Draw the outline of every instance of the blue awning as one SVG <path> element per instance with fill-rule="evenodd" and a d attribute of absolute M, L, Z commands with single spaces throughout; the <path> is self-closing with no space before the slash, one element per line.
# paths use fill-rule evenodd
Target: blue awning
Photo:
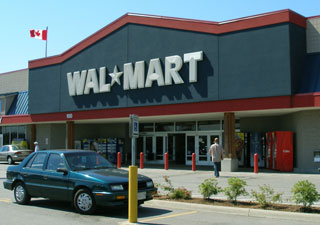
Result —
<path fill-rule="evenodd" d="M 28 114 L 28 91 L 22 91 L 24 92 L 19 92 L 15 99 L 11 105 L 11 106 L 7 114 L 8 115 L 19 115 Z"/>

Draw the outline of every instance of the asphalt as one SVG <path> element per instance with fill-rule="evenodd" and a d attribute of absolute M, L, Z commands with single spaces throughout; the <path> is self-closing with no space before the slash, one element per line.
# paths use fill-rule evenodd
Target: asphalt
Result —
<path fill-rule="evenodd" d="M 293 185 L 299 181 L 303 180 L 307 180 L 315 185 L 318 192 L 320 193 L 320 174 L 282 173 L 276 171 L 266 170 L 261 170 L 257 173 L 253 173 L 253 169 L 245 169 L 239 172 L 221 172 L 219 178 L 216 178 L 219 186 L 223 188 L 228 186 L 228 179 L 232 177 L 236 177 L 245 181 L 247 185 L 245 187 L 250 194 L 252 190 L 258 190 L 259 186 L 266 184 L 271 186 L 276 193 L 282 193 L 282 203 L 289 204 L 296 204 L 291 199 L 293 194 L 291 192 Z M 192 192 L 192 197 L 203 197 L 199 190 L 199 186 L 205 179 L 214 178 L 213 167 L 202 167 L 196 168 L 196 171 L 192 171 L 191 166 L 174 166 L 166 170 L 161 166 L 148 165 L 142 169 L 138 168 L 138 174 L 142 174 L 152 178 L 154 182 L 159 186 L 168 184 L 163 177 L 167 177 L 170 181 L 173 187 L 182 187 Z M 320 214 L 297 213 L 255 209 L 241 209 L 232 207 L 212 206 L 197 204 L 191 206 L 207 210 L 211 210 L 213 207 L 216 212 L 227 213 L 250 216 L 290 219 L 294 216 L 297 220 L 314 222 L 319 223 L 320 219 Z M 144 204 L 151 204 L 155 206 L 159 205 L 163 207 L 165 203 L 170 207 L 190 208 L 190 204 L 177 202 L 158 200 L 154 200 Z M 218 193 L 220 194 L 210 197 L 214 199 L 228 199 L 223 193 Z M 253 201 L 249 194 L 248 196 L 240 196 L 237 200 L 249 201 Z M 161 188 L 159 188 L 160 194 L 166 194 L 166 192 Z M 320 201 L 313 204 L 320 207 Z M 128 167 L 123 167 L 123 169 L 128 169 Z"/>

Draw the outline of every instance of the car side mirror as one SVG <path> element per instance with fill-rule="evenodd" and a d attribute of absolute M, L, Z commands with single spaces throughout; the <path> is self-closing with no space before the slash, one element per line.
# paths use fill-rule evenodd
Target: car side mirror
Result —
<path fill-rule="evenodd" d="M 61 172 L 65 175 L 68 174 L 68 170 L 65 168 L 57 168 L 56 172 L 57 170 L 57 172 Z"/>

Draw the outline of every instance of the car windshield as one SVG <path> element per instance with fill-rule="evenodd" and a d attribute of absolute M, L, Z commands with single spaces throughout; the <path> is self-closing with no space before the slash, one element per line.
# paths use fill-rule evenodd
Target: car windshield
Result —
<path fill-rule="evenodd" d="M 75 153 L 65 153 L 65 157 L 71 169 L 71 170 L 76 171 L 85 170 L 98 169 L 111 168 L 113 167 L 111 163 L 109 162 L 103 157 L 95 152 L 79 152 Z"/>

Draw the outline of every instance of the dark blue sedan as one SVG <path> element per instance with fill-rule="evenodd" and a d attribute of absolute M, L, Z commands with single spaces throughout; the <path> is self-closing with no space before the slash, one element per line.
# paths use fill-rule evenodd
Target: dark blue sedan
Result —
<path fill-rule="evenodd" d="M 128 204 L 128 173 L 126 170 L 116 169 L 113 165 L 100 155 L 93 151 L 75 150 L 52 150 L 48 151 L 41 151 L 35 152 L 28 156 L 23 162 L 18 165 L 8 167 L 7 172 L 7 179 L 3 183 L 5 189 L 14 190 L 14 196 L 17 203 L 22 204 L 28 204 L 31 198 L 35 197 L 39 197 L 72 202 L 76 210 L 82 214 L 92 214 L 95 210 L 96 206 L 119 206 Z M 142 175 L 138 175 L 138 203 L 139 205 L 148 200 L 152 199 L 157 190 L 154 186 L 152 179 Z"/>

